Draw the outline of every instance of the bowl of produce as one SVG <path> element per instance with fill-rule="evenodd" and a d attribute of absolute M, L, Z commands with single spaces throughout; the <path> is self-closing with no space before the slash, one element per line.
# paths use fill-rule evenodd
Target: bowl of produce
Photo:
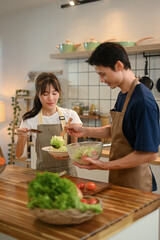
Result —
<path fill-rule="evenodd" d="M 49 172 L 42 173 L 38 173 L 35 179 L 31 181 L 28 185 L 28 207 L 35 216 L 42 221 L 47 223 L 59 225 L 73 224 L 77 224 L 81 223 L 90 219 L 94 216 L 98 214 L 102 213 L 102 205 L 101 201 L 97 197 L 93 202 L 93 197 L 89 196 L 84 198 L 80 190 L 77 190 L 77 186 L 69 179 L 64 177 L 60 178 L 58 174 Z"/>
<path fill-rule="evenodd" d="M 94 141 L 85 141 L 87 142 L 82 142 L 74 143 L 67 145 L 68 153 L 71 160 L 78 163 L 83 165 L 87 165 L 90 164 L 83 160 L 82 159 L 86 157 L 90 157 L 94 159 L 94 160 L 98 160 L 100 157 L 102 152 L 103 144 L 102 142 Z"/>
<path fill-rule="evenodd" d="M 52 137 L 50 143 L 52 145 L 41 148 L 43 149 L 41 150 L 46 151 L 52 155 L 59 157 L 68 157 L 68 153 L 67 148 L 65 145 L 65 142 L 62 136 L 56 136 L 56 135 Z"/>

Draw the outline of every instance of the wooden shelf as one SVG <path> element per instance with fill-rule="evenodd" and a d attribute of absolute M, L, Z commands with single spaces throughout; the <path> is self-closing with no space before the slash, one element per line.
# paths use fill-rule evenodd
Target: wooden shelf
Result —
<path fill-rule="evenodd" d="M 101 118 L 100 117 L 99 115 L 80 115 L 78 116 L 82 119 L 93 119 L 97 120 Z"/>
<path fill-rule="evenodd" d="M 30 100 L 34 99 L 34 96 L 29 96 L 21 95 L 16 96 L 19 98 L 17 99 L 26 99 Z"/>
<path fill-rule="evenodd" d="M 138 54 L 140 54 L 144 52 L 147 53 L 159 53 L 160 51 L 160 43 L 157 43 L 155 44 L 141 45 L 129 47 L 125 47 L 126 50 L 129 55 Z M 65 59 L 63 60 L 72 59 L 87 59 L 91 55 L 92 51 L 74 51 L 76 52 L 62 53 L 50 54 L 50 58 L 53 59 Z"/>

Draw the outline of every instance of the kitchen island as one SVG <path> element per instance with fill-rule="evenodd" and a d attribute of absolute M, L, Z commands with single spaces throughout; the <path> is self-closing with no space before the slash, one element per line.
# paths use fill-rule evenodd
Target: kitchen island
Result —
<path fill-rule="evenodd" d="M 36 170 L 35 170 L 14 165 L 8 165 L 2 174 L 0 174 L 0 232 L 6 235 L 19 239 L 28 240 L 28 239 L 35 240 L 53 239 L 58 240 L 74 240 L 79 239 L 84 240 L 86 239 L 91 240 L 118 239 L 116 240 L 134 239 L 138 240 L 142 239 L 149 240 L 158 240 L 159 238 L 158 232 L 160 199 L 160 195 L 116 186 L 112 185 L 107 189 L 95 194 L 95 196 L 101 198 L 103 205 L 103 213 L 95 216 L 90 220 L 78 225 L 59 226 L 43 223 L 34 216 L 27 207 L 27 187 L 28 182 L 35 178 Z"/>

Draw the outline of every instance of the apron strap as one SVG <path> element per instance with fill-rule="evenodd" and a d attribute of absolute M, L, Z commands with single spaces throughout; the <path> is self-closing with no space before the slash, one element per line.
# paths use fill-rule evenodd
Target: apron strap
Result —
<path fill-rule="evenodd" d="M 136 78 L 131 85 L 131 86 L 127 94 L 126 99 L 123 106 L 122 113 L 125 113 L 129 102 L 132 94 L 136 86 L 139 82 L 137 78 Z"/>
<path fill-rule="evenodd" d="M 43 124 L 42 115 L 42 107 L 41 110 L 39 112 L 38 116 L 38 120 L 39 124 Z"/>
<path fill-rule="evenodd" d="M 66 122 L 65 123 L 65 118 L 62 112 L 58 106 L 56 106 L 59 114 L 59 118 L 62 126 L 63 131 L 64 130 Z M 65 143 L 67 146 L 67 133 L 65 133 L 64 136 Z"/>
<path fill-rule="evenodd" d="M 66 123 L 65 120 L 65 118 L 62 112 L 58 106 L 56 106 L 57 110 L 58 110 L 59 118 L 60 122 L 62 126 L 63 131 Z M 41 109 L 38 115 L 38 118 L 39 124 L 43 124 L 42 113 L 42 109 Z M 67 133 L 65 133 L 64 138 L 66 146 L 67 144 Z"/>

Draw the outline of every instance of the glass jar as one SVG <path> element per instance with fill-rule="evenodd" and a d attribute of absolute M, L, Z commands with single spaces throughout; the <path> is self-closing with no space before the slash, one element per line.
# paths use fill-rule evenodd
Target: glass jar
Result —
<path fill-rule="evenodd" d="M 83 104 L 79 102 L 75 102 L 71 105 L 73 105 L 72 109 L 77 112 L 78 116 L 79 115 L 83 114 Z"/>

